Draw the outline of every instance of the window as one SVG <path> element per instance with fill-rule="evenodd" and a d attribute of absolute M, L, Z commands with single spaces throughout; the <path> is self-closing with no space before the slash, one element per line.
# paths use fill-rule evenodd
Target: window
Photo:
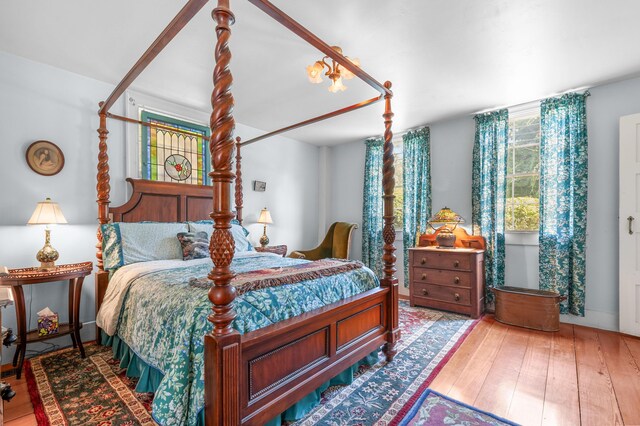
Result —
<path fill-rule="evenodd" d="M 209 137 L 210 129 L 205 126 L 148 111 L 143 109 L 140 113 L 141 121 L 159 125 L 163 128 L 141 126 L 140 145 L 140 170 L 142 179 L 193 184 L 210 184 L 210 179 L 208 175 L 210 168 Z"/>
<path fill-rule="evenodd" d="M 397 231 L 403 231 L 403 154 L 403 146 L 402 139 L 393 140 L 394 146 L 394 162 L 395 172 L 394 176 L 395 180 L 394 193 L 395 197 L 394 202 L 394 209 L 395 217 L 394 226 Z"/>
<path fill-rule="evenodd" d="M 540 116 L 539 109 L 514 113 L 509 122 L 509 138 L 507 150 L 507 185 L 505 219 L 505 226 L 507 231 L 523 231 L 533 232 L 538 230 L 539 226 L 539 170 L 540 158 L 539 154 L 540 136 Z"/>

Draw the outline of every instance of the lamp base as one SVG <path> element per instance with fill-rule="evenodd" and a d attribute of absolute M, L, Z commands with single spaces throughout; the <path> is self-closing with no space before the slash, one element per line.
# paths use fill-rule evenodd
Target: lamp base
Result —
<path fill-rule="evenodd" d="M 41 262 L 41 266 L 39 268 L 40 271 L 49 271 L 54 270 L 56 269 L 55 262 L 51 261 L 53 262 Z"/>
<path fill-rule="evenodd" d="M 55 269 L 55 262 L 58 258 L 59 254 L 57 250 L 51 246 L 50 241 L 50 230 L 46 228 L 45 233 L 45 244 L 41 250 L 37 253 L 36 258 L 41 263 L 40 270 L 44 270 L 43 271 Z"/>
<path fill-rule="evenodd" d="M 456 238 L 455 234 L 451 233 L 441 232 L 436 236 L 436 241 L 438 245 L 438 248 L 448 249 L 452 249 L 455 248 L 455 244 Z"/>
<path fill-rule="evenodd" d="M 262 247 L 266 247 L 269 243 L 269 239 L 265 233 L 261 237 L 259 241 Z"/>

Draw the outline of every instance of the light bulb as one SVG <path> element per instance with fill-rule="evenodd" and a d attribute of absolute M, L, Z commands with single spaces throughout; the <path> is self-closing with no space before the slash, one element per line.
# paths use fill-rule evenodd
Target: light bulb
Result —
<path fill-rule="evenodd" d="M 322 77 L 323 65 L 321 62 L 316 62 L 312 65 L 306 67 L 308 77 L 310 82 L 316 84 L 320 83 L 323 81 Z"/>
<path fill-rule="evenodd" d="M 336 93 L 340 91 L 344 91 L 348 88 L 342 83 L 342 79 L 343 78 L 339 77 L 334 80 L 332 80 L 332 83 L 328 90 L 333 93 Z"/>
<path fill-rule="evenodd" d="M 352 79 L 355 75 L 350 71 L 341 65 L 340 64 L 339 69 L 341 76 L 345 79 Z M 360 62 L 359 59 L 355 58 L 351 58 L 347 57 L 348 60 L 358 67 L 360 66 Z"/>

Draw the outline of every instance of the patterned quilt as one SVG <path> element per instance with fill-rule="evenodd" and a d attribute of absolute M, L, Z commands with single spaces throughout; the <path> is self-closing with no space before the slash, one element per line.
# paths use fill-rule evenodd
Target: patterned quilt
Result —
<path fill-rule="evenodd" d="M 118 336 L 145 362 L 161 371 L 165 375 L 153 399 L 153 416 L 161 425 L 196 425 L 198 412 L 204 407 L 204 355 L 203 336 L 211 330 L 212 326 L 207 317 L 211 311 L 206 289 L 189 286 L 189 279 L 205 277 L 212 266 L 210 262 L 143 274 L 133 280 L 127 289 L 117 329 Z M 359 268 L 346 273 L 292 284 L 251 291 L 237 298 L 235 304 L 237 316 L 232 325 L 241 333 L 249 332 L 327 305 L 377 287 L 380 283 L 368 268 Z M 284 258 L 268 253 L 234 259 L 232 269 L 238 273 L 270 268 L 293 266 L 307 260 Z"/>

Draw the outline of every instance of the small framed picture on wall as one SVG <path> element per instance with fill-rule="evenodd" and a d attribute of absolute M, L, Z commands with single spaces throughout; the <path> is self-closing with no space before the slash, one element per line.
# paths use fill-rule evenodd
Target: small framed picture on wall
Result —
<path fill-rule="evenodd" d="M 260 181 L 254 181 L 253 184 L 253 190 L 258 192 L 262 192 L 266 191 L 266 182 Z"/>

